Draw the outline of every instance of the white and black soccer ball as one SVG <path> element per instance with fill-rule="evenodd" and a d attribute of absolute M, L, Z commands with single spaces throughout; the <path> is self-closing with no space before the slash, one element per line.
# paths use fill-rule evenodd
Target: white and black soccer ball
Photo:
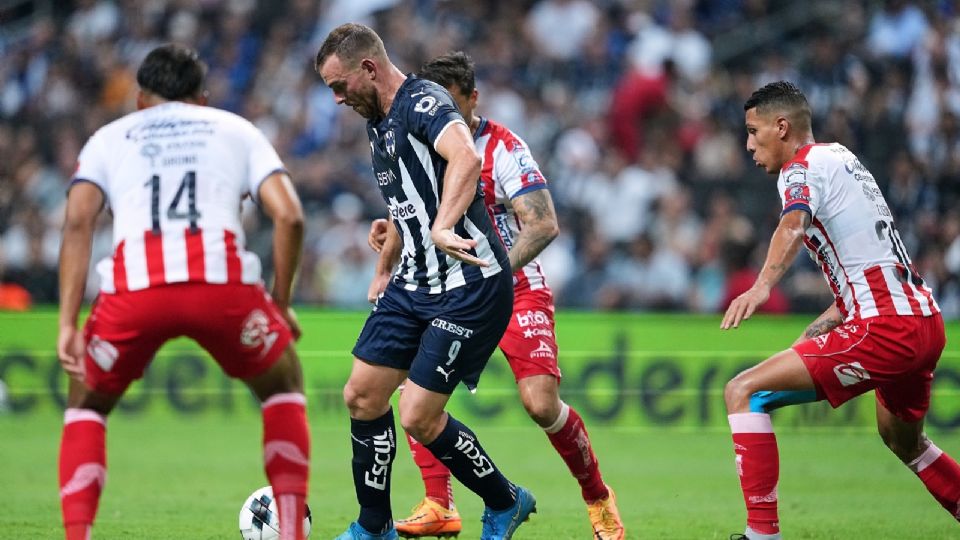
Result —
<path fill-rule="evenodd" d="M 245 540 L 275 540 L 280 538 L 279 531 L 279 523 L 278 506 L 270 485 L 257 490 L 250 495 L 244 503 L 239 514 L 239 526 L 241 537 Z M 303 525 L 306 537 L 310 534 L 312 523 L 312 518 L 309 506 L 307 506 Z"/>

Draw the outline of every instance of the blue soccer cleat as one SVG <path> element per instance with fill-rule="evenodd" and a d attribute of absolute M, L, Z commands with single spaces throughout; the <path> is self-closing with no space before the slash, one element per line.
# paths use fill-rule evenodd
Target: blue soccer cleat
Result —
<path fill-rule="evenodd" d="M 352 522 L 346 531 L 333 540 L 398 540 L 398 535 L 395 529 L 391 526 L 390 530 L 380 534 L 373 534 L 369 532 L 363 527 L 356 522 Z"/>
<path fill-rule="evenodd" d="M 480 540 L 509 540 L 520 525 L 529 519 L 529 515 L 536 512 L 536 500 L 530 491 L 520 486 L 515 486 L 516 490 L 515 501 L 511 507 L 501 511 L 494 511 L 487 507 L 484 511 L 482 518 L 483 527 Z"/>

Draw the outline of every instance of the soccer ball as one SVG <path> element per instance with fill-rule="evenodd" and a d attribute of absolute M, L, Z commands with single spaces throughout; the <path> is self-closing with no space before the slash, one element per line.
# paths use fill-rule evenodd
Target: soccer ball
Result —
<path fill-rule="evenodd" d="M 257 490 L 250 495 L 244 503 L 239 514 L 239 529 L 244 540 L 272 540 L 279 539 L 279 519 L 277 503 L 270 485 Z M 310 534 L 312 522 L 311 510 L 307 505 L 303 525 L 306 537 Z"/>

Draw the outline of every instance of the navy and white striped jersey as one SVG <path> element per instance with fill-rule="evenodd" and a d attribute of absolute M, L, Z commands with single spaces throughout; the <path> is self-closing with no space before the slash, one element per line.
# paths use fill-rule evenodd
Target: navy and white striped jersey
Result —
<path fill-rule="evenodd" d="M 470 265 L 448 256 L 435 246 L 430 235 L 443 192 L 443 182 L 447 161 L 435 150 L 435 144 L 446 129 L 455 123 L 464 121 L 452 98 L 444 88 L 433 82 L 409 76 L 400 88 L 386 117 L 368 121 L 367 130 L 371 146 L 373 169 L 382 195 L 388 207 L 403 243 L 401 258 L 393 279 L 407 290 L 435 294 L 495 275 L 509 266 L 506 250 L 496 233 L 485 207 L 479 182 L 474 199 L 453 230 L 462 237 L 477 240 L 477 247 L 470 252 L 488 263 L 488 268 Z"/>

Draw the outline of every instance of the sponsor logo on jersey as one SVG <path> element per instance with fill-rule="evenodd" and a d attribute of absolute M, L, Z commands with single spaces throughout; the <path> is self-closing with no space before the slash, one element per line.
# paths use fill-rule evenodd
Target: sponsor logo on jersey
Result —
<path fill-rule="evenodd" d="M 871 379 L 869 372 L 863 367 L 859 361 L 847 364 L 840 364 L 834 367 L 833 370 L 842 386 L 846 387 L 854 385 Z"/>
<path fill-rule="evenodd" d="M 389 169 L 385 171 L 376 171 L 376 175 L 377 181 L 379 186 L 386 186 L 390 184 L 396 180 L 396 177 L 392 170 Z"/>
<path fill-rule="evenodd" d="M 413 203 L 399 204 L 391 204 L 389 209 L 391 214 L 395 220 L 402 219 L 413 218 L 418 214 Z"/>
<path fill-rule="evenodd" d="M 555 353 L 551 347 L 547 343 L 542 340 L 540 340 L 538 348 L 530 352 L 532 358 L 555 358 Z"/>
<path fill-rule="evenodd" d="M 439 105 L 436 98 L 429 95 L 424 95 L 414 107 L 414 111 L 420 113 L 426 113 L 430 116 L 434 116 L 439 108 Z"/>
<path fill-rule="evenodd" d="M 503 240 L 505 247 L 508 251 L 512 248 L 514 244 L 511 230 L 509 225 L 510 215 L 503 213 L 501 214 L 494 214 L 494 220 L 498 235 Z"/>
<path fill-rule="evenodd" d="M 446 382 L 449 383 L 449 378 L 455 370 L 456 369 L 451 369 L 448 371 L 444 370 L 442 366 L 436 366 L 436 372 L 437 372 L 444 376 Z"/>
<path fill-rule="evenodd" d="M 118 358 L 119 353 L 116 347 L 112 344 L 98 336 L 94 335 L 91 339 L 86 348 L 87 352 L 98 366 L 105 372 L 110 371 Z"/>
<path fill-rule="evenodd" d="M 432 320 L 431 326 L 444 330 L 458 336 L 461 336 L 466 338 L 470 338 L 474 332 L 474 330 L 438 318 Z"/>
<path fill-rule="evenodd" d="M 550 319 L 543 311 L 535 310 L 526 310 L 528 311 L 516 313 L 516 316 L 518 324 L 521 328 L 527 327 L 533 325 L 547 325 L 550 323 Z"/>
<path fill-rule="evenodd" d="M 546 328 L 529 328 L 523 331 L 524 338 L 528 339 L 539 336 L 548 337 L 553 337 L 554 335 L 550 329 Z"/>
<path fill-rule="evenodd" d="M 829 338 L 829 334 L 824 334 L 814 338 L 814 341 L 822 351 L 823 347 L 824 348 Z"/>

